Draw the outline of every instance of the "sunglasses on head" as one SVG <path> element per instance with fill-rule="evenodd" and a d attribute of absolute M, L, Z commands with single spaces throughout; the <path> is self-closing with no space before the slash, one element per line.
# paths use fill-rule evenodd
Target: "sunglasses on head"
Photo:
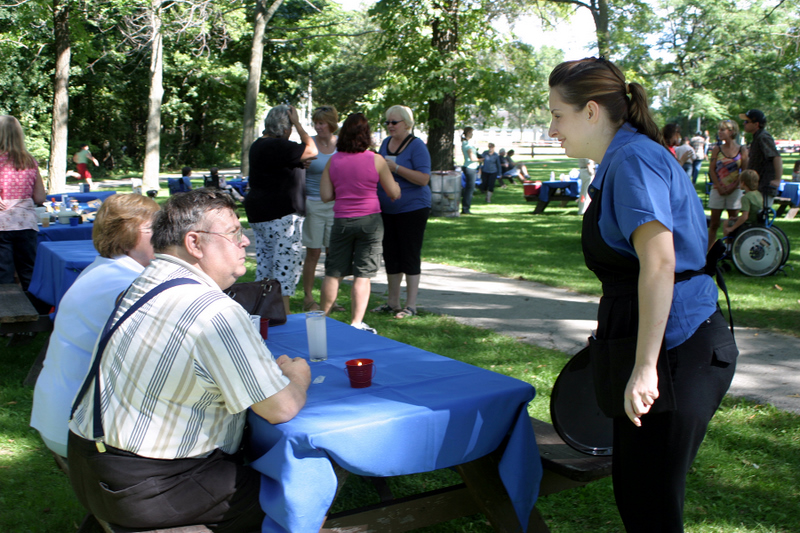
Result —
<path fill-rule="evenodd" d="M 395 121 L 397 120 L 391 120 L 393 121 L 388 120 L 384 122 L 387 126 L 390 125 L 394 126 L 401 122 L 403 122 L 403 120 Z"/>

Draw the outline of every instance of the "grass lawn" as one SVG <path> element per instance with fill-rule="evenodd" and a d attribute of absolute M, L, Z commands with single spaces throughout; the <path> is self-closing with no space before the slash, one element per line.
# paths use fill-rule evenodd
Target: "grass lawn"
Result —
<path fill-rule="evenodd" d="M 787 533 L 800 531 L 800 416 L 747 401 L 727 397 L 711 424 L 705 441 L 688 477 L 685 520 L 688 533 Z M 426 261 L 448 263 L 508 277 L 519 277 L 591 294 L 599 294 L 599 285 L 584 265 L 580 251 L 580 219 L 573 204 L 566 208 L 551 206 L 543 215 L 532 216 L 534 205 L 523 202 L 520 185 L 498 190 L 488 207 L 476 194 L 475 216 L 452 219 L 436 218 L 429 222 L 423 254 Z M 36 432 L 28 427 L 33 391 L 20 385 L 45 339 L 40 334 L 29 346 L 8 348 L 0 338 L 0 495 L 0 531 L 11 533 L 46 533 L 75 531 L 84 513 Z M 549 420 L 549 397 L 554 380 L 569 357 L 565 354 L 521 343 L 488 330 L 460 325 L 452 319 L 423 312 L 418 316 L 399 321 L 383 316 L 370 316 L 369 321 L 382 335 L 531 383 L 538 392 L 528 411 L 539 419 Z M 796 274 L 789 268 L 787 274 L 766 278 L 748 278 L 732 271 L 727 277 L 737 324 L 769 328 L 796 335 L 800 295 Z M 554 533 L 623 532 L 614 502 L 609 478 L 583 488 L 542 498 L 538 506 Z M 400 496 L 456 482 L 457 475 L 447 471 L 390 479 L 391 489 Z M 377 501 L 377 496 L 361 478 L 350 476 L 334 510 Z M 492 530 L 481 515 L 419 530 L 427 532 L 488 532 Z M 575 165 L 564 158 L 542 158 L 526 163 L 535 179 L 549 179 L 550 171 L 566 172 Z M 780 221 L 780 225 L 794 242 L 800 242 L 800 221 Z M 291 300 L 294 313 L 302 311 L 302 290 Z M 343 288 L 339 301 L 349 309 L 349 291 Z M 254 261 L 248 260 L 249 273 L 242 281 L 253 279 Z M 340 320 L 348 320 L 349 311 L 333 315 Z M 789 264 L 798 262 L 797 252 L 793 252 Z"/>

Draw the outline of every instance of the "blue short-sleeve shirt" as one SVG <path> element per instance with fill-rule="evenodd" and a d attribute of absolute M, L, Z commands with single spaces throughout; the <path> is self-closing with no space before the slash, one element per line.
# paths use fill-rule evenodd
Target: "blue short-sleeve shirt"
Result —
<path fill-rule="evenodd" d="M 431 207 L 431 190 L 428 185 L 422 186 L 413 183 L 396 174 L 392 175 L 400 186 L 401 192 L 401 197 L 393 202 L 388 197 L 380 184 L 378 184 L 378 194 L 382 212 L 388 214 L 396 214 L 409 212 Z M 397 157 L 395 161 L 397 165 L 427 174 L 431 174 L 431 159 L 426 145 L 420 138 L 414 138 Z M 385 157 L 390 137 L 386 137 L 380 148 L 379 154 Z"/>
<path fill-rule="evenodd" d="M 606 243 L 622 255 L 637 257 L 632 242 L 632 234 L 640 225 L 657 220 L 672 233 L 675 250 L 676 272 L 702 270 L 705 265 L 708 238 L 706 220 L 702 204 L 689 177 L 672 154 L 659 144 L 639 133 L 629 124 L 625 124 L 616 134 L 596 172 L 590 188 L 590 195 L 602 188 L 599 222 L 600 233 Z M 716 309 L 718 294 L 714 280 L 708 276 L 698 276 L 674 285 L 672 306 L 665 333 L 667 350 L 680 345 L 694 333 L 701 323 L 713 314 Z"/>

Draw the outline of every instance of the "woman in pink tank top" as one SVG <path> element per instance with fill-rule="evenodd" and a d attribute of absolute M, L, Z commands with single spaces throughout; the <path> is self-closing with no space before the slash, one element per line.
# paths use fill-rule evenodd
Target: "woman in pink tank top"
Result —
<path fill-rule="evenodd" d="M 371 144 L 371 134 L 369 125 L 362 113 L 356 113 L 348 116 L 341 128 L 337 142 L 337 152 L 332 156 L 323 172 L 320 184 L 320 197 L 325 202 L 336 201 L 334 205 L 334 223 L 331 233 L 329 250 L 325 264 L 325 276 L 321 291 L 321 308 L 329 315 L 338 294 L 339 285 L 344 277 L 353 275 L 354 279 L 351 293 L 351 325 L 362 330 L 378 333 L 363 322 L 371 289 L 370 279 L 377 273 L 382 252 L 383 226 L 376 186 L 379 182 L 393 201 L 400 197 L 400 187 L 394 179 L 383 157 L 368 150 Z"/>

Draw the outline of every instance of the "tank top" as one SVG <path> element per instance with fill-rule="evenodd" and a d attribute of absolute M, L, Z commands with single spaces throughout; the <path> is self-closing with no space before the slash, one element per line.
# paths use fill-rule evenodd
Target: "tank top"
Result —
<path fill-rule="evenodd" d="M 720 146 L 715 167 L 717 176 L 724 185 L 729 185 L 738 179 L 741 169 L 742 158 L 741 153 L 742 147 L 740 146 L 734 157 L 727 157 L 722 150 L 722 147 Z"/>
<path fill-rule="evenodd" d="M 338 152 L 331 157 L 329 172 L 335 195 L 334 218 L 351 218 L 367 216 L 381 211 L 377 193 L 377 185 L 379 181 L 379 176 L 375 166 L 375 154 L 370 151 L 355 153 Z"/>

